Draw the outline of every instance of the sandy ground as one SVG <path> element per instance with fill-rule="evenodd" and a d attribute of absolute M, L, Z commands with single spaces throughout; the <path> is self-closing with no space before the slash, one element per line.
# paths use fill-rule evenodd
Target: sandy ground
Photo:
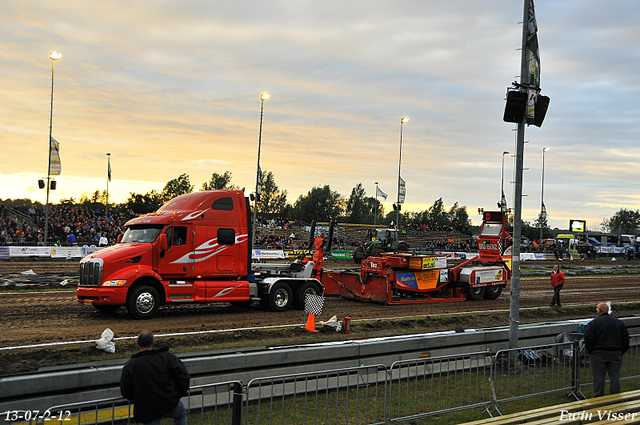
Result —
<path fill-rule="evenodd" d="M 352 319 L 352 335 L 340 334 L 317 325 L 321 332 L 311 333 L 300 329 L 307 319 L 305 312 L 295 310 L 279 313 L 265 311 L 256 303 L 247 309 L 226 304 L 183 305 L 163 308 L 155 318 L 145 321 L 134 321 L 123 307 L 113 315 L 103 315 L 93 308 L 77 303 L 74 291 L 0 291 L 0 375 L 14 374 L 52 365 L 109 359 L 115 356 L 97 350 L 92 343 L 13 349 L 6 348 L 76 341 L 96 341 L 106 328 L 112 329 L 116 338 L 134 337 L 143 329 L 149 329 L 157 335 L 202 332 L 194 335 L 165 337 L 162 342 L 171 346 L 173 351 L 188 350 L 207 350 L 235 346 L 292 344 L 351 338 L 363 338 L 431 331 L 502 326 L 509 325 L 510 296 L 508 287 L 497 300 L 490 300 L 391 306 L 358 302 L 332 297 L 326 299 L 322 315 L 317 317 L 317 322 L 327 320 L 335 314 L 340 320 L 349 314 Z M 562 294 L 563 309 L 549 308 L 552 293 L 547 275 L 540 277 L 521 279 L 521 323 L 532 323 L 594 316 L 595 304 L 600 301 L 613 301 L 615 313 L 620 316 L 640 313 L 640 299 L 639 295 L 640 275 L 569 276 Z M 77 262 L 58 263 L 38 261 L 29 263 L 0 262 L 0 275 L 31 269 L 41 277 L 77 273 Z M 131 340 L 119 340 L 117 344 L 117 355 L 127 357 L 136 349 Z M 621 303 L 638 302 L 630 307 Z"/>

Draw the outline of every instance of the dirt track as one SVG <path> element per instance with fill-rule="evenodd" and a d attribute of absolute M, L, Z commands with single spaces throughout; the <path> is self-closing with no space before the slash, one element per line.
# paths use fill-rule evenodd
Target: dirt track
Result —
<path fill-rule="evenodd" d="M 0 348 L 57 342 L 97 340 L 106 327 L 112 329 L 116 337 L 134 337 L 145 327 L 156 334 L 165 334 L 219 330 L 237 330 L 232 332 L 217 333 L 181 338 L 167 338 L 167 343 L 173 347 L 189 347 L 199 349 L 238 345 L 270 345 L 298 343 L 348 337 L 341 334 L 321 332 L 317 334 L 301 332 L 298 326 L 285 326 L 303 324 L 307 318 L 303 311 L 293 310 L 281 313 L 263 311 L 257 303 L 245 310 L 228 304 L 183 305 L 161 309 L 157 317 L 147 321 L 134 321 L 123 307 L 113 316 L 103 315 L 93 308 L 81 305 L 75 301 L 75 292 L 31 292 L 17 291 L 13 293 L 0 293 L 0 319 L 2 326 L 0 337 Z M 393 306 L 354 302 L 334 297 L 327 298 L 322 315 L 317 317 L 317 321 L 327 320 L 335 314 L 340 320 L 347 314 L 351 314 L 354 338 L 421 332 L 428 330 L 450 330 L 457 327 L 476 328 L 508 325 L 509 295 L 507 290 L 496 300 Z M 521 279 L 521 323 L 527 323 L 592 316 L 595 304 L 600 301 L 612 301 L 615 307 L 616 302 L 639 302 L 640 275 L 619 275 L 615 276 L 569 277 L 562 293 L 563 308 L 559 310 L 548 308 L 552 293 L 547 277 Z M 50 347 L 43 350 L 0 350 L 0 374 L 29 370 L 35 366 L 73 362 L 72 356 L 77 356 L 76 362 L 103 358 L 91 344 L 83 344 L 74 352 L 51 351 Z M 640 314 L 637 306 L 631 309 L 617 307 L 618 315 Z M 121 354 L 134 350 L 132 343 L 121 342 L 117 352 Z M 284 326 L 282 330 L 238 330 L 249 328 Z M 478 312 L 503 310 L 503 314 L 485 315 Z M 374 320 L 406 317 L 421 318 L 416 320 Z M 448 318 L 432 318 L 446 313 L 461 313 Z M 568 308 L 580 305 L 584 308 Z"/>

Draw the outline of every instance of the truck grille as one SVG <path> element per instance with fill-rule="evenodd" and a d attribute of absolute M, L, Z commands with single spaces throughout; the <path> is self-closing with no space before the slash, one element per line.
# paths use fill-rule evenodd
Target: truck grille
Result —
<path fill-rule="evenodd" d="M 102 277 L 103 266 L 102 261 L 90 260 L 91 261 L 81 262 L 79 270 L 79 286 L 88 287 L 96 287 L 100 286 Z"/>

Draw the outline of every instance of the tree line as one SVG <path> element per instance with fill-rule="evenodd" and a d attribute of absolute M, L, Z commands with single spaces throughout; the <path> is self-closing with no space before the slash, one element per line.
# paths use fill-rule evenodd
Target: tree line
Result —
<path fill-rule="evenodd" d="M 377 198 L 367 195 L 362 183 L 358 183 L 347 197 L 331 189 L 329 185 L 313 187 L 307 194 L 299 196 L 294 203 L 287 202 L 288 191 L 279 189 L 272 172 L 265 170 L 260 173 L 259 183 L 260 189 L 257 203 L 259 217 L 270 218 L 279 217 L 306 222 L 314 220 L 324 222 L 334 219 L 344 223 L 372 224 L 374 220 L 381 225 L 389 225 L 396 217 L 395 210 L 385 214 L 385 208 Z M 462 228 L 470 227 L 471 223 L 465 206 L 459 206 L 457 202 L 449 210 L 445 208 L 441 197 L 428 210 L 416 212 L 402 212 L 400 216 L 401 225 L 428 226 L 432 228 L 447 226 Z M 186 173 L 167 182 L 162 191 L 152 190 L 143 194 L 130 192 L 128 200 L 118 207 L 133 211 L 138 214 L 153 212 L 169 200 L 177 196 L 193 192 L 196 187 L 189 181 L 189 177 Z M 214 172 L 209 180 L 201 185 L 200 190 L 228 189 L 237 190 L 241 188 L 232 182 L 232 172 L 226 171 L 222 173 Z M 95 193 L 94 198 L 107 195 Z"/>

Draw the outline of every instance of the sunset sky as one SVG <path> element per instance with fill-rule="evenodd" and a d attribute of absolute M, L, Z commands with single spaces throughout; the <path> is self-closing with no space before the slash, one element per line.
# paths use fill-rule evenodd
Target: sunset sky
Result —
<path fill-rule="evenodd" d="M 494 209 L 500 197 L 502 151 L 515 152 L 515 125 L 502 122 L 505 92 L 520 73 L 522 0 L 301 1 L 64 1 L 24 0 L 1 2 L 0 51 L 0 198 L 30 198 L 44 203 L 47 195 L 36 184 L 47 172 L 52 50 L 64 54 L 55 64 L 53 136 L 60 144 L 62 171 L 50 201 L 84 196 L 107 188 L 107 151 L 112 155 L 112 180 L 109 184 L 110 201 L 123 203 L 131 192 L 145 193 L 186 172 L 197 189 L 215 172 L 231 171 L 235 185 L 254 191 L 262 91 L 272 93 L 265 103 L 261 159 L 262 170 L 272 172 L 291 203 L 315 186 L 327 185 L 347 198 L 358 182 L 374 197 L 376 180 L 389 197 L 384 204 L 387 213 L 396 197 L 401 116 L 411 117 L 403 129 L 402 176 L 407 183 L 405 211 L 424 210 L 441 196 L 447 208 L 456 202 L 467 207 L 474 222 L 478 223 L 477 208 Z M 525 134 L 523 220 L 534 222 L 540 209 L 542 150 L 546 145 L 544 199 L 551 227 L 567 228 L 569 219 L 585 219 L 590 230 L 600 230 L 600 222 L 620 209 L 640 209 L 640 146 L 640 79 L 636 76 L 640 66 L 640 9 L 636 1 L 540 0 L 535 2 L 539 34 L 542 93 L 552 99 L 543 127 L 528 127 Z M 504 184 L 509 206 L 513 206 L 514 157 L 506 156 Z"/>

